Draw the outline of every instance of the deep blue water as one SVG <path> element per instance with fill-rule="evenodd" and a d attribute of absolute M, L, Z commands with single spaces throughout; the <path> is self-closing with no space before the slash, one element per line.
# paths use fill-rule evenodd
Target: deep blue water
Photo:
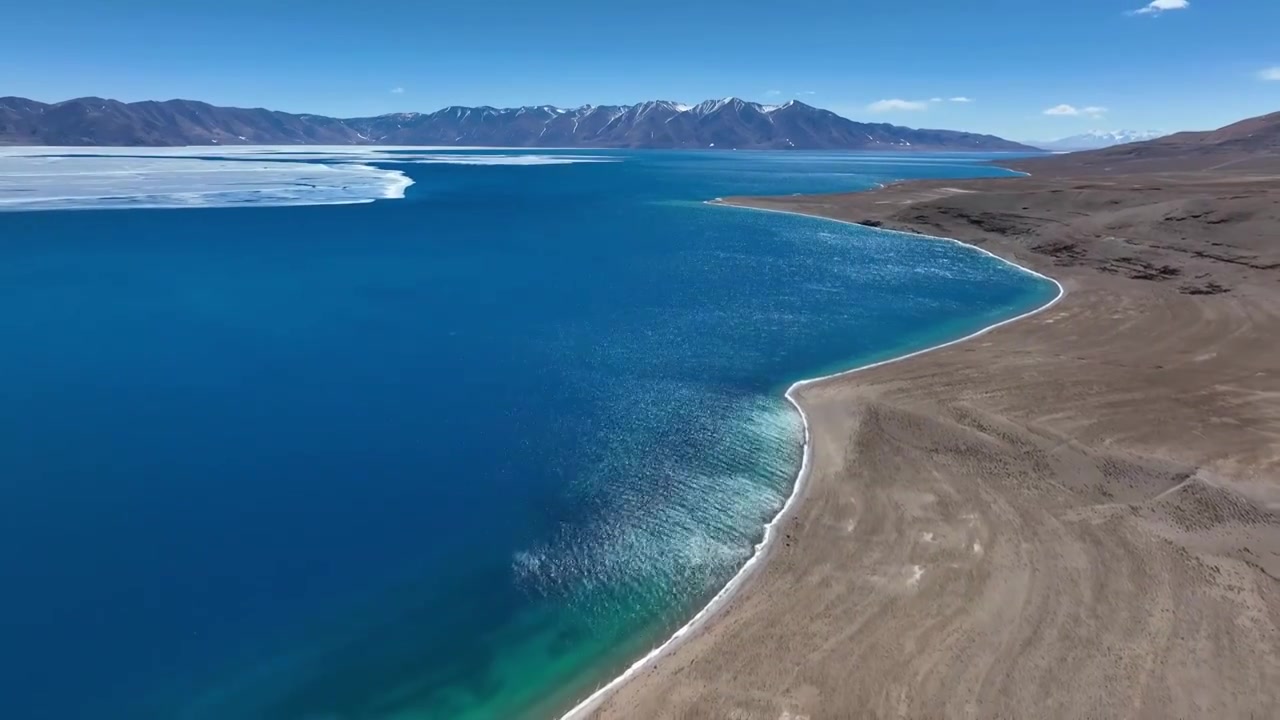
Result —
<path fill-rule="evenodd" d="M 706 206 L 712 196 L 862 189 L 891 179 L 1002 174 L 967 157 L 884 157 L 757 153 L 614 152 L 612 163 L 528 166 L 397 165 L 415 180 L 405 199 L 359 205 L 0 213 L 0 678 L 0 716 L 20 720 L 85 718 L 329 720 L 545 716 L 565 707 L 667 635 L 731 577 L 787 495 L 799 460 L 799 422 L 780 395 L 796 379 L 934 344 L 1038 306 L 1056 292 L 1052 285 L 964 247 L 799 217 Z"/>

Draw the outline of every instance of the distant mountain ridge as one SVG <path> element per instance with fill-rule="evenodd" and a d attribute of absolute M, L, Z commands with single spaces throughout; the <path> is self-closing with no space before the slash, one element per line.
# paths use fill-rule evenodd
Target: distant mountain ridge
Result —
<path fill-rule="evenodd" d="M 1164 131 L 1152 130 L 1140 131 L 1126 130 L 1102 131 L 1097 130 L 1050 141 L 1032 141 L 1028 143 L 1038 148 L 1054 152 L 1070 152 L 1099 149 L 1124 144 L 1152 140 L 1170 134 Z"/>
<path fill-rule="evenodd" d="M 989 135 L 946 130 L 916 129 L 881 123 L 860 123 L 797 101 L 770 106 L 729 97 L 690 105 L 669 101 L 652 101 L 629 105 L 583 106 L 569 109 L 546 105 L 509 108 L 451 106 L 431 113 L 397 113 L 361 118 L 340 118 L 266 110 L 223 107 L 187 100 L 125 102 L 91 97 L 50 104 L 22 98 L 0 97 L 0 145 L 162 146 L 260 144 L 357 144 L 532 147 L 809 149 L 987 151 L 1032 151 L 1036 148 Z"/>
<path fill-rule="evenodd" d="M 1003 164 L 1039 175 L 1061 175 L 1110 173 L 1121 174 L 1140 173 L 1226 171 L 1234 173 L 1280 173 L 1280 111 L 1247 119 L 1211 131 L 1181 132 L 1147 141 L 1114 146 L 1097 150 L 1013 161 Z"/>

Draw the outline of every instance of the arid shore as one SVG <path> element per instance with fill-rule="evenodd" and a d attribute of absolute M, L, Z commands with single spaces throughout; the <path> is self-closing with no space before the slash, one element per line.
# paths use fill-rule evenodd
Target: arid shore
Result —
<path fill-rule="evenodd" d="M 1280 177 L 1276 176 L 1194 172 L 910 183 L 847 195 L 725 200 L 731 204 L 796 212 L 963 240 L 1061 281 L 1068 294 L 1053 308 L 965 343 L 805 388 L 800 395 L 813 431 L 814 466 L 806 488 L 762 568 L 702 630 L 604 699 L 589 717 L 768 719 L 895 717 L 1280 717 Z"/>

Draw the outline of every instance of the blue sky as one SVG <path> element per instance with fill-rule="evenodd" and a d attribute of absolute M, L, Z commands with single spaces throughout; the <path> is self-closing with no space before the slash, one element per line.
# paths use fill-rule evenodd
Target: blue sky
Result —
<path fill-rule="evenodd" d="M 796 98 L 860 120 L 991 132 L 1017 139 L 1049 139 L 1093 129 L 1201 129 L 1280 109 L 1280 0 L 1089 0 L 877 0 L 654 0 L 620 3 L 605 0 L 449 1 L 363 4 L 330 0 L 219 0 L 211 2 L 136 0 L 38 0 L 8 4 L 0 56 L 0 92 L 51 102 L 89 94 L 131 100 L 183 97 L 224 104 L 348 116 L 435 109 L 447 105 L 598 104 L 667 99 L 691 102 L 733 95 L 764 102 Z"/>

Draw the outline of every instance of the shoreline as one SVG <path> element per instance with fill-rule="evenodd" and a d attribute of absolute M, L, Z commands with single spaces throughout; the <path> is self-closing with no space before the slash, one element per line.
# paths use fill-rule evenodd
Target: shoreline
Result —
<path fill-rule="evenodd" d="M 950 242 L 992 257 L 1021 271 L 1054 284 L 1058 288 L 1055 296 L 1047 302 L 1031 310 L 984 327 L 965 336 L 891 358 L 824 375 L 792 382 L 783 396 L 795 409 L 801 418 L 804 432 L 801 463 L 790 493 L 777 513 L 764 526 L 764 535 L 751 556 L 719 592 L 687 622 L 679 628 L 666 640 L 629 666 L 620 674 L 599 688 L 561 716 L 558 720 L 580 720 L 595 710 L 610 695 L 624 685 L 648 664 L 664 657 L 698 632 L 709 620 L 713 619 L 738 592 L 742 590 L 772 549 L 776 536 L 775 529 L 794 509 L 802 498 L 812 465 L 813 443 L 812 424 L 796 392 L 803 388 L 895 363 L 972 340 L 1000 327 L 1031 317 L 1051 308 L 1066 296 L 1066 288 L 1056 279 L 970 243 L 953 238 L 925 235 L 884 228 L 869 227 L 853 221 L 794 211 L 729 204 L 718 197 L 703 204 L 724 208 L 791 215 L 862 227 L 868 230 L 900 235 L 917 240 Z"/>
<path fill-rule="evenodd" d="M 860 368 L 792 389 L 804 407 L 811 460 L 801 500 L 788 510 L 785 536 L 721 611 L 596 703 L 590 720 L 703 717 L 761 720 L 843 717 L 852 712 L 875 717 L 1110 717 L 1275 716 L 1280 710 L 1280 472 L 1280 377 L 1270 339 L 1280 333 L 1280 248 L 1272 241 L 1280 222 L 1280 177 L 1197 173 L 1065 176 L 1037 173 L 1036 177 L 915 181 L 859 193 L 730 199 L 723 204 L 818 217 L 960 242 L 1051 279 L 1065 289 L 1050 310 L 979 340 L 917 354 L 912 362 Z"/>

